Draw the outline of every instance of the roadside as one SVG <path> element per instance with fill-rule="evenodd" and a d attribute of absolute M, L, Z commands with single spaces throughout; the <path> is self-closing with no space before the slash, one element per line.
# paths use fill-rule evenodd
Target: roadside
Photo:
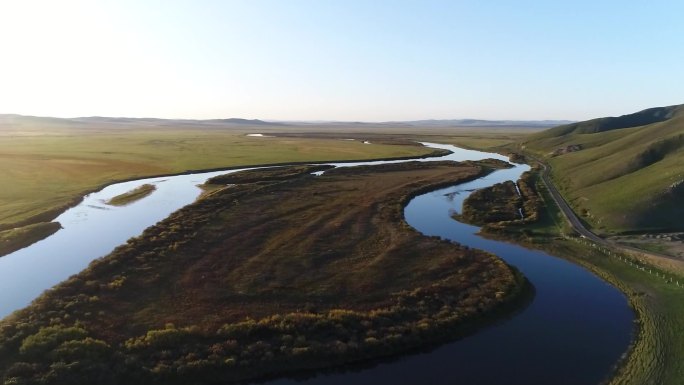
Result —
<path fill-rule="evenodd" d="M 684 260 L 678 257 L 660 252 L 645 249 L 627 245 L 619 241 L 625 241 L 632 237 L 622 237 L 610 239 L 605 239 L 600 237 L 588 229 L 574 212 L 570 206 L 553 184 L 549 177 L 551 167 L 544 162 L 537 158 L 526 155 L 542 166 L 542 171 L 540 177 L 557 206 L 561 211 L 573 230 L 581 237 L 593 242 L 599 246 L 628 254 L 634 258 L 645 259 L 644 263 L 651 264 L 658 268 L 670 270 L 673 273 L 680 274 L 684 274 Z"/>

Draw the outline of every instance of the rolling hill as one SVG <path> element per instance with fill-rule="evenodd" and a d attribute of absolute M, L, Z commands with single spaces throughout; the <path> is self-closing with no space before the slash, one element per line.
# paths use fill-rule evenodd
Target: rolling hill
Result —
<path fill-rule="evenodd" d="M 532 135 L 522 144 L 526 150 L 545 158 L 551 166 L 554 181 L 579 214 L 598 232 L 684 230 L 684 169 L 684 104 L 646 109 L 636 113 L 615 117 L 609 117 L 558 126 Z"/>

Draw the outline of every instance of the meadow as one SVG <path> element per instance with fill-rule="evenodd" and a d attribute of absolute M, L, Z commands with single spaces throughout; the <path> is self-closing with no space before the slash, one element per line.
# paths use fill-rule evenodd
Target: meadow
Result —
<path fill-rule="evenodd" d="M 545 159 L 552 168 L 551 177 L 573 208 L 596 232 L 603 233 L 681 231 L 684 208 L 681 204 L 684 176 L 681 166 L 684 162 L 684 106 L 672 106 L 646 110 L 616 118 L 603 118 L 559 127 L 532 135 L 521 142 L 523 149 Z"/>
<path fill-rule="evenodd" d="M 271 137 L 245 136 L 249 133 L 267 131 L 269 126 L 215 125 L 192 123 L 175 123 L 171 125 L 149 124 L 137 121 L 126 123 L 86 123 L 44 118 L 17 118 L 12 120 L 0 119 L 0 160 L 3 166 L 0 170 L 0 231 L 18 229 L 27 225 L 48 223 L 69 206 L 79 202 L 83 195 L 114 182 L 150 176 L 183 173 L 191 170 L 220 169 L 240 166 L 292 162 L 369 159 L 422 156 L 432 151 L 409 141 L 365 144 L 360 141 L 351 141 L 334 138 Z M 50 234 L 42 230 L 51 226 L 27 227 L 22 231 L 3 232 L 2 238 L 18 238 L 6 243 L 0 255 L 8 253 Z M 283 132 L 297 128 L 276 126 Z"/>
<path fill-rule="evenodd" d="M 36 136 L 0 135 L 0 156 L 3 166 L 0 171 L 0 226 L 23 221 L 47 211 L 52 213 L 79 199 L 82 194 L 112 182 L 153 175 L 180 173 L 190 170 L 210 169 L 249 165 L 304 161 L 323 161 L 418 156 L 430 152 L 422 147 L 407 145 L 366 145 L 353 141 L 289 138 L 248 137 L 242 132 L 200 131 L 175 129 L 143 131 L 43 134 Z"/>

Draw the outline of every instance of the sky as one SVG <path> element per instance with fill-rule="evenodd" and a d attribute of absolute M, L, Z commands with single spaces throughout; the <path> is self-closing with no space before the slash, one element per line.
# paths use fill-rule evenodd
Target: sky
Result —
<path fill-rule="evenodd" d="M 273 120 L 335 120 L 376 121 L 467 118 L 536 120 L 545 119 L 580 120 L 631 113 L 645 108 L 684 103 L 684 1 L 591 0 L 559 1 L 535 0 L 443 1 L 361 0 L 87 0 L 0 0 L 0 113 L 63 117 L 110 116 L 208 119 L 232 117 Z"/>

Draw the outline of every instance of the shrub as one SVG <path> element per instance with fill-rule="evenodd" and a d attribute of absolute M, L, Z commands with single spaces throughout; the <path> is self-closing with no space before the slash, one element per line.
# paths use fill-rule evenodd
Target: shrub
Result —
<path fill-rule="evenodd" d="M 25 338 L 22 343 L 19 350 L 20 354 L 24 356 L 38 358 L 48 353 L 58 346 L 67 341 L 86 339 L 87 333 L 84 329 L 77 327 L 65 327 L 61 325 L 43 327 L 36 333 Z"/>

